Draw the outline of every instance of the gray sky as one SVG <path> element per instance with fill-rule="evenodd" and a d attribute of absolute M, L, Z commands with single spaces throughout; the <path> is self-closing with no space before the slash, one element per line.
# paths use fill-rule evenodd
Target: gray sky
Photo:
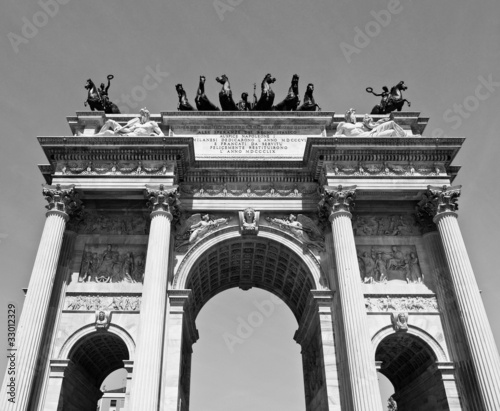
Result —
<path fill-rule="evenodd" d="M 269 72 L 279 79 L 273 86 L 278 100 L 284 97 L 293 73 L 299 73 L 301 96 L 308 82 L 315 83 L 315 101 L 324 109 L 343 113 L 348 107 L 355 107 L 358 113 L 369 112 L 378 99 L 364 92 L 368 85 L 377 90 L 404 80 L 409 88 L 405 95 L 412 103 L 411 109 L 431 118 L 425 136 L 464 136 L 468 139 L 454 164 L 463 166 L 456 183 L 464 185 L 460 206 L 460 223 L 497 343 L 500 339 L 500 324 L 495 315 L 499 290 L 497 231 L 500 225 L 498 211 L 500 193 L 495 175 L 500 148 L 498 107 L 500 100 L 500 3 L 496 0 L 384 1 L 220 0 L 133 1 L 129 0 L 87 1 L 65 0 L 46 11 L 35 1 L 3 0 L 0 15 L 0 91 L 0 121 L 3 136 L 0 153 L 2 200 L 0 219 L 0 248 L 3 277 L 0 316 L 0 348 L 6 345 L 6 302 L 14 302 L 20 310 L 24 299 L 21 289 L 27 285 L 44 221 L 44 203 L 40 186 L 43 180 L 36 165 L 46 161 L 35 137 L 47 135 L 69 135 L 65 117 L 84 110 L 83 102 L 86 98 L 85 81 L 89 77 L 99 84 L 111 73 L 115 75 L 109 95 L 126 112 L 137 112 L 144 104 L 153 113 L 176 109 L 177 101 L 174 85 L 182 82 L 193 104 L 199 74 L 207 75 L 206 93 L 216 103 L 219 86 L 213 78 L 224 73 L 228 75 L 235 95 L 248 91 Z M 234 372 L 263 379 L 272 372 L 262 371 L 267 364 L 275 370 L 283 363 L 272 365 L 243 358 L 239 366 L 223 363 L 220 369 L 210 368 L 210 351 L 199 340 L 199 362 L 193 366 L 205 377 Z M 279 335 L 257 334 L 244 346 L 273 346 Z M 205 307 L 227 321 L 223 327 L 231 329 L 236 316 L 232 310 L 220 310 L 215 299 L 213 306 Z M 284 378 L 282 382 L 289 393 L 302 390 L 301 381 Z M 291 409 L 263 396 L 267 405 L 261 409 Z M 142 82 L 152 70 L 158 73 L 146 92 Z M 245 392 L 236 401 L 240 410 L 254 410 L 255 404 L 244 407 Z M 193 405 L 198 395 L 203 402 L 203 388 L 197 388 L 193 382 Z M 229 400 L 218 404 L 217 411 L 236 408 Z M 271 321 L 286 322 L 287 313 Z M 0 354 L 0 369 L 4 370 L 5 358 Z M 238 378 L 230 378 L 228 383 L 236 383 Z M 239 358 L 236 351 L 229 359 Z"/>

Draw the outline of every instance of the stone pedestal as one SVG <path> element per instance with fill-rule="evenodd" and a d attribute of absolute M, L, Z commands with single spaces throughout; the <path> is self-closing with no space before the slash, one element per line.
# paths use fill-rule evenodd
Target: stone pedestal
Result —
<path fill-rule="evenodd" d="M 370 337 L 368 332 L 367 319 L 364 303 L 364 298 L 361 287 L 361 279 L 351 221 L 350 207 L 355 195 L 355 187 L 344 187 L 340 186 L 336 188 L 325 187 L 325 202 L 330 212 L 329 220 L 331 223 L 337 272 L 337 286 L 342 309 L 343 338 L 345 347 L 352 401 L 352 409 L 358 411 L 373 411 L 382 409 L 382 405 Z"/>

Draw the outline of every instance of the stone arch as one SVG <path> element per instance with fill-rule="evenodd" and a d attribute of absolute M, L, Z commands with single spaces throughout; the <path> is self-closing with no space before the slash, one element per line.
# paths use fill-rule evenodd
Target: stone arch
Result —
<path fill-rule="evenodd" d="M 191 298 L 194 304 L 194 318 L 207 300 L 219 292 L 235 287 L 246 289 L 255 286 L 274 293 L 288 304 L 299 322 L 311 290 L 323 290 L 328 289 L 326 278 L 323 274 L 319 263 L 309 250 L 305 250 L 299 242 L 294 241 L 279 230 L 271 228 L 260 231 L 258 236 L 242 236 L 238 231 L 226 230 L 201 241 L 190 250 L 181 263 L 173 281 L 173 289 L 192 289 Z"/>
<path fill-rule="evenodd" d="M 102 394 L 100 387 L 105 378 L 111 373 L 125 366 L 125 361 L 130 361 L 130 353 L 126 342 L 115 332 L 111 332 L 95 329 L 91 332 L 90 327 L 85 327 L 71 337 L 61 353 L 67 358 L 67 364 L 65 368 L 59 398 L 58 408 L 68 411 L 94 411 Z"/>
<path fill-rule="evenodd" d="M 450 361 L 445 351 L 439 342 L 431 335 L 424 330 L 418 327 L 412 325 L 408 325 L 408 329 L 407 333 L 414 335 L 422 340 L 429 345 L 433 352 L 439 362 L 445 362 Z M 380 329 L 372 338 L 373 353 L 375 354 L 377 348 L 381 341 L 389 335 L 395 334 L 393 327 L 389 325 Z"/>
<path fill-rule="evenodd" d="M 303 363 L 308 365 L 303 369 L 304 383 L 308 388 L 307 409 L 314 411 L 321 410 L 321 405 L 328 402 L 325 366 L 326 362 L 323 352 L 323 337 L 327 338 L 328 330 L 323 336 L 319 315 L 319 308 L 314 293 L 328 293 L 324 297 L 331 307 L 330 291 L 318 261 L 313 254 L 298 241 L 279 230 L 268 227 L 260 227 L 258 235 L 241 235 L 237 227 L 228 227 L 210 235 L 192 247 L 180 263 L 169 291 L 169 310 L 167 327 L 171 330 L 179 330 L 180 336 L 168 338 L 176 346 L 166 352 L 179 353 L 175 360 L 166 361 L 167 370 L 163 372 L 178 377 L 169 379 L 175 386 L 166 386 L 164 392 L 178 392 L 178 400 L 185 404 L 189 404 L 192 345 L 198 338 L 194 320 L 204 305 L 218 293 L 228 289 L 238 287 L 245 290 L 256 286 L 270 292 L 283 300 L 291 310 L 297 320 L 300 330 L 300 336 L 293 338 L 303 347 L 302 354 Z"/>
<path fill-rule="evenodd" d="M 69 359 L 69 354 L 73 347 L 86 336 L 95 332 L 96 330 L 94 324 L 90 324 L 81 328 L 68 337 L 62 346 L 56 358 L 62 360 Z M 124 329 L 114 324 L 110 324 L 106 332 L 108 332 L 116 335 L 122 339 L 126 346 L 129 354 L 129 359 L 133 360 L 135 353 L 135 342 L 128 332 Z"/>
<path fill-rule="evenodd" d="M 409 327 L 408 331 L 395 332 L 385 327 L 371 341 L 376 341 L 375 350 L 375 361 L 380 364 L 379 372 L 390 380 L 395 390 L 393 397 L 397 403 L 399 411 L 433 411 L 449 409 L 448 394 L 440 367 L 441 360 L 445 359 L 444 352 L 437 347 L 434 339 L 424 332 L 414 327 Z"/>

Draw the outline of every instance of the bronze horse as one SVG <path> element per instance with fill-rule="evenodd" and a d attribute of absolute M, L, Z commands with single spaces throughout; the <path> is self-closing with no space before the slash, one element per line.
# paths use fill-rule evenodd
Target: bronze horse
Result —
<path fill-rule="evenodd" d="M 204 89 L 206 79 L 205 76 L 200 76 L 199 86 L 197 91 L 197 95 L 195 99 L 196 106 L 199 111 L 220 111 L 220 109 L 210 101 L 207 97 L 205 93 L 205 87 Z"/>
<path fill-rule="evenodd" d="M 233 99 L 229 81 L 227 76 L 224 74 L 219 77 L 216 77 L 216 81 L 222 85 L 222 89 L 219 93 L 219 100 L 223 111 L 238 111 L 238 108 Z"/>
<path fill-rule="evenodd" d="M 287 95 L 284 100 L 279 103 L 273 107 L 273 110 L 280 111 L 295 111 L 300 104 L 298 84 L 299 80 L 299 76 L 295 73 L 292 78 L 290 87 Z"/>
<path fill-rule="evenodd" d="M 116 105 L 110 101 L 107 94 L 110 84 L 110 80 L 114 78 L 113 74 L 107 76 L 108 81 L 108 85 L 105 89 L 103 83 L 101 86 L 101 91 L 97 88 L 91 79 L 87 80 L 85 87 L 88 91 L 88 95 L 87 99 L 84 103 L 85 108 L 88 105 L 92 111 L 103 111 L 108 114 L 120 114 L 120 111 Z"/>
<path fill-rule="evenodd" d="M 253 110 L 256 111 L 271 111 L 273 104 L 275 95 L 270 86 L 273 83 L 277 80 L 271 74 L 267 74 L 264 78 L 261 84 L 261 96 Z"/>
<path fill-rule="evenodd" d="M 405 102 L 407 102 L 409 108 L 411 105 L 410 101 L 403 98 L 402 91 L 406 91 L 407 87 L 405 86 L 404 81 L 400 81 L 399 83 L 392 87 L 388 95 L 386 93 L 377 94 L 373 92 L 373 88 L 369 87 L 365 90 L 368 92 L 377 96 L 382 96 L 382 102 L 373 107 L 371 114 L 388 114 L 394 111 L 401 111 Z M 383 91 L 387 90 L 386 86 Z"/>
<path fill-rule="evenodd" d="M 321 108 L 316 104 L 313 96 L 314 86 L 311 82 L 307 86 L 304 96 L 303 104 L 299 107 L 298 106 L 297 111 L 321 111 Z"/>
<path fill-rule="evenodd" d="M 195 110 L 188 101 L 185 90 L 183 88 L 182 84 L 177 84 L 175 87 L 178 94 L 179 102 L 177 107 L 178 111 L 193 111 Z"/>

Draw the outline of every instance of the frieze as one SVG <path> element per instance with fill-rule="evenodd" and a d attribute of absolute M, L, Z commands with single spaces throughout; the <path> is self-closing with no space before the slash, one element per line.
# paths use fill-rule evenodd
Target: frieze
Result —
<path fill-rule="evenodd" d="M 71 311 L 101 311 L 105 310 L 112 311 L 139 311 L 141 303 L 141 296 L 117 296 L 95 295 L 71 295 L 66 297 L 64 306 L 64 310 Z"/>
<path fill-rule="evenodd" d="M 74 161 L 65 163 L 58 163 L 55 174 L 66 175 L 168 175 L 174 172 L 174 163 L 143 161 L 118 161 L 114 162 L 108 161 Z"/>
<path fill-rule="evenodd" d="M 408 283 L 422 283 L 424 278 L 420 265 L 415 246 L 406 246 L 398 245 L 386 246 L 365 245 L 361 246 L 357 246 L 358 261 L 361 275 L 361 280 L 365 283 L 385 283 L 389 281 L 396 280 L 406 281 Z"/>
<path fill-rule="evenodd" d="M 370 297 L 365 297 L 365 307 L 368 312 L 438 312 L 438 306 L 436 296 L 401 296 L 403 297 L 388 296 L 384 297 L 372 296 Z"/>
<path fill-rule="evenodd" d="M 446 175 L 445 163 L 421 162 L 337 162 L 325 164 L 325 171 L 329 176 L 333 175 L 340 176 L 424 176 L 441 176 Z"/>
<path fill-rule="evenodd" d="M 355 236 L 420 236 L 423 232 L 422 226 L 417 219 L 415 214 L 377 214 L 355 214 L 352 220 L 353 231 Z"/>
<path fill-rule="evenodd" d="M 122 282 L 133 283 L 142 283 L 144 275 L 146 256 L 146 245 L 86 245 L 83 254 L 78 282 L 118 283 Z"/>
<path fill-rule="evenodd" d="M 148 216 L 141 213 L 134 213 L 104 212 L 85 210 L 70 220 L 67 225 L 67 229 L 75 232 L 78 234 L 99 234 L 122 235 L 147 235 L 149 232 L 149 226 L 150 220 Z"/>
<path fill-rule="evenodd" d="M 184 184 L 180 186 L 181 193 L 194 197 L 293 197 L 300 198 L 304 197 L 319 196 L 318 191 L 318 185 L 314 183 L 308 184 L 278 184 L 260 184 L 249 183 L 245 184 L 198 184 L 194 185 L 188 184 Z"/>

